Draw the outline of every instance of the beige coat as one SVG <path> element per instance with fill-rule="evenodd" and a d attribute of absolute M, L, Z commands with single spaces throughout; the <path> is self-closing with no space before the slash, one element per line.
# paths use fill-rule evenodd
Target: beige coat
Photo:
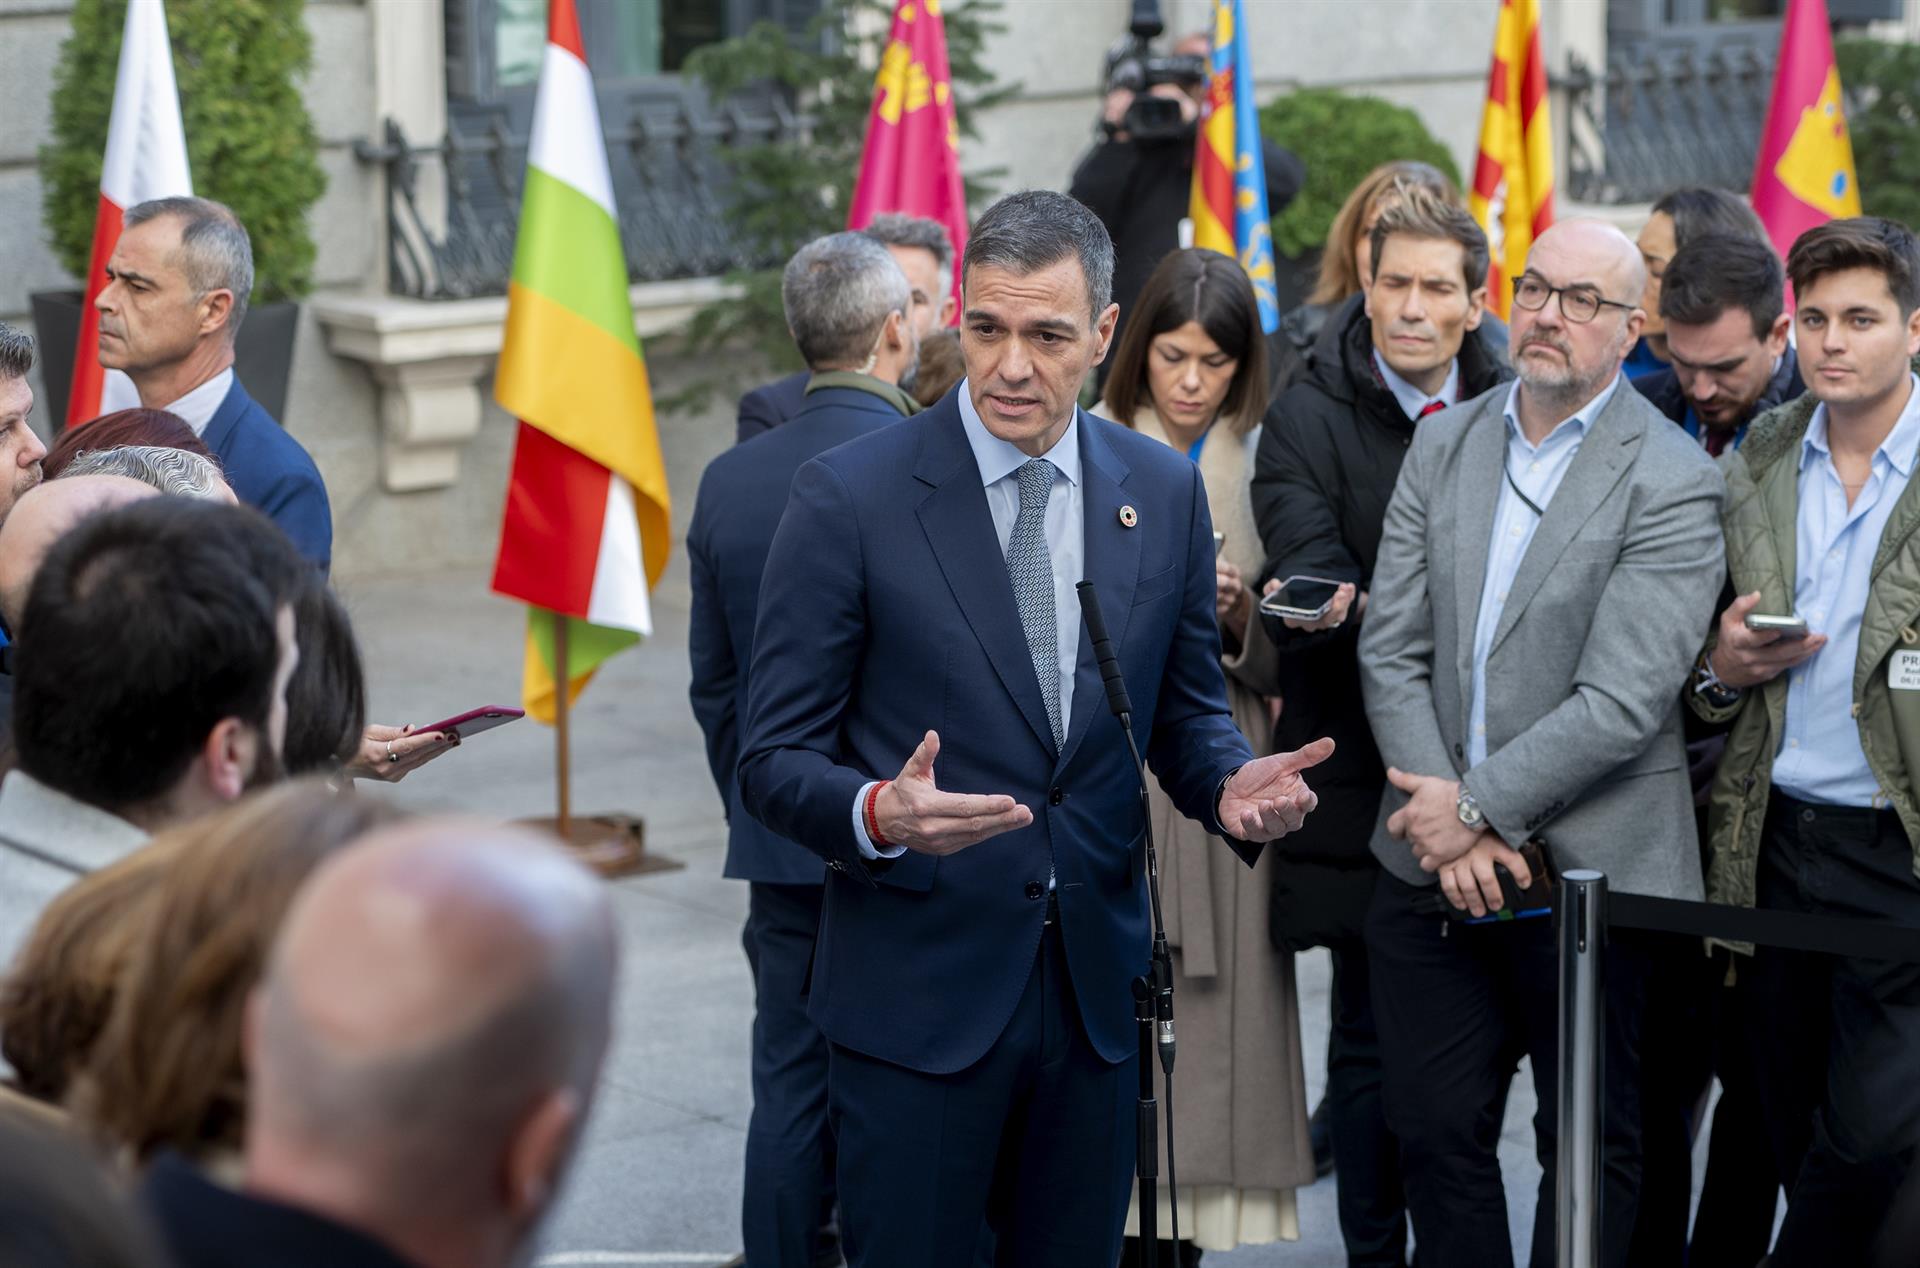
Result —
<path fill-rule="evenodd" d="M 1150 790 L 1168 936 L 1175 949 L 1175 1005 L 1179 1042 L 1176 1148 L 1179 1184 L 1272 1190 L 1308 1186 L 1315 1178 L 1309 1135 L 1293 956 L 1276 948 L 1269 936 L 1268 901 L 1273 845 L 1251 870 L 1220 841 L 1177 811 L 1155 783 Z M 1251 585 L 1264 561 L 1249 497 L 1254 434 L 1239 437 L 1223 420 L 1209 434 L 1199 464 L 1215 529 L 1225 534 L 1223 554 Z M 1232 716 L 1258 755 L 1272 751 L 1272 729 L 1264 691 L 1272 690 L 1274 655 L 1257 618 L 1249 620 L 1247 646 L 1223 658 Z M 1149 407 L 1134 418 L 1135 430 L 1166 443 L 1167 436 Z"/>

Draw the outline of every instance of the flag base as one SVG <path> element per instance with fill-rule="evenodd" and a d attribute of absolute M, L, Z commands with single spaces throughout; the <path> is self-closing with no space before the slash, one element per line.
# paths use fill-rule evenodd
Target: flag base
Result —
<path fill-rule="evenodd" d="M 558 837 L 573 857 L 605 879 L 684 868 L 683 862 L 646 852 L 644 823 L 639 817 L 623 814 L 608 814 L 596 816 L 570 816 L 566 835 L 560 833 L 557 819 L 553 817 L 527 818 L 518 822 Z"/>

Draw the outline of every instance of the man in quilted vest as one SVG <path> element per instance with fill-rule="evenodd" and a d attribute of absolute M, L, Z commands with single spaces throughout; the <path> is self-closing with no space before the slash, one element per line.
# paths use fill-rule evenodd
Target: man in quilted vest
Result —
<path fill-rule="evenodd" d="M 1920 443 L 1920 244 L 1906 227 L 1875 217 L 1833 221 L 1802 234 L 1788 255 L 1800 359 L 1809 395 L 1756 419 L 1741 448 L 1720 458 L 1729 488 L 1723 518 L 1733 595 L 1698 664 L 1688 703 L 1705 721 L 1732 724 L 1711 796 L 1708 891 L 1711 901 L 1907 924 L 1920 923 L 1920 809 L 1914 781 L 1920 753 L 1920 483 L 1910 483 Z M 1769 1137 L 1790 1204 L 1773 1253 L 1773 1267 L 1864 1262 L 1920 1138 L 1920 1083 L 1911 1074 L 1920 1052 L 1920 966 L 1808 956 L 1763 947 L 1738 968 Z M 1802 617 L 1805 635 L 1749 629 L 1748 617 Z"/>

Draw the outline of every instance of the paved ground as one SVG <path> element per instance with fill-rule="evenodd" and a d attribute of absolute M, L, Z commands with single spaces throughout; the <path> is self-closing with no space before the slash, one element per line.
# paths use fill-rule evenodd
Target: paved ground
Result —
<path fill-rule="evenodd" d="M 623 880 L 612 885 L 626 937 L 620 1025 L 605 1087 L 566 1199 L 548 1231 L 546 1264 L 696 1265 L 717 1263 L 738 1251 L 739 1169 L 750 1102 L 747 1049 L 752 996 L 738 938 L 746 907 L 745 886 L 720 878 L 723 848 L 719 808 L 685 696 L 687 605 L 683 561 L 678 559 L 656 599 L 657 634 L 649 643 L 616 659 L 589 690 L 576 713 L 574 799 L 581 810 L 626 810 L 645 816 L 651 849 L 685 864 L 684 869 Z M 375 721 L 424 722 L 478 705 L 518 701 L 524 610 L 487 593 L 483 572 L 468 575 L 364 581 L 342 585 L 368 653 Z M 552 814 L 553 733 L 529 721 L 475 739 L 386 794 L 411 808 L 514 816 Z M 1219 1268 L 1332 1268 L 1343 1264 L 1330 1179 L 1301 1195 L 1302 1242 L 1207 1256 Z M 1515 1082 L 1502 1152 L 1517 1243 L 1523 1245 L 1539 1174 L 1531 1155 L 1532 1089 L 1525 1076 Z M 1324 956 L 1302 956 L 1300 978 L 1309 1052 L 1325 1051 L 1328 970 Z M 1309 1061 L 1309 1094 L 1318 1097 L 1324 1063 Z"/>

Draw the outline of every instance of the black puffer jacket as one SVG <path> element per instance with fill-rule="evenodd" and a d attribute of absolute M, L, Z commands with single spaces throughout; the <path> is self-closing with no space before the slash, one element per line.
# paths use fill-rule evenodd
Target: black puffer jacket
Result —
<path fill-rule="evenodd" d="M 1321 349 L 1307 378 L 1291 387 L 1269 409 L 1258 445 L 1251 500 L 1267 557 L 1264 579 L 1302 574 L 1370 585 L 1388 503 L 1415 426 L 1373 372 L 1371 324 L 1356 296 L 1343 308 Z M 1275 941 L 1294 950 L 1356 937 L 1378 868 L 1368 847 L 1385 781 L 1384 768 L 1365 716 L 1357 662 L 1358 622 L 1351 618 L 1337 630 L 1305 634 L 1263 617 L 1280 656 L 1283 705 L 1275 744 L 1286 751 L 1325 734 L 1336 739 L 1337 753 L 1309 776 L 1320 805 L 1273 859 L 1272 928 Z M 1505 383 L 1512 374 L 1471 334 L 1460 351 L 1461 402 Z"/>

